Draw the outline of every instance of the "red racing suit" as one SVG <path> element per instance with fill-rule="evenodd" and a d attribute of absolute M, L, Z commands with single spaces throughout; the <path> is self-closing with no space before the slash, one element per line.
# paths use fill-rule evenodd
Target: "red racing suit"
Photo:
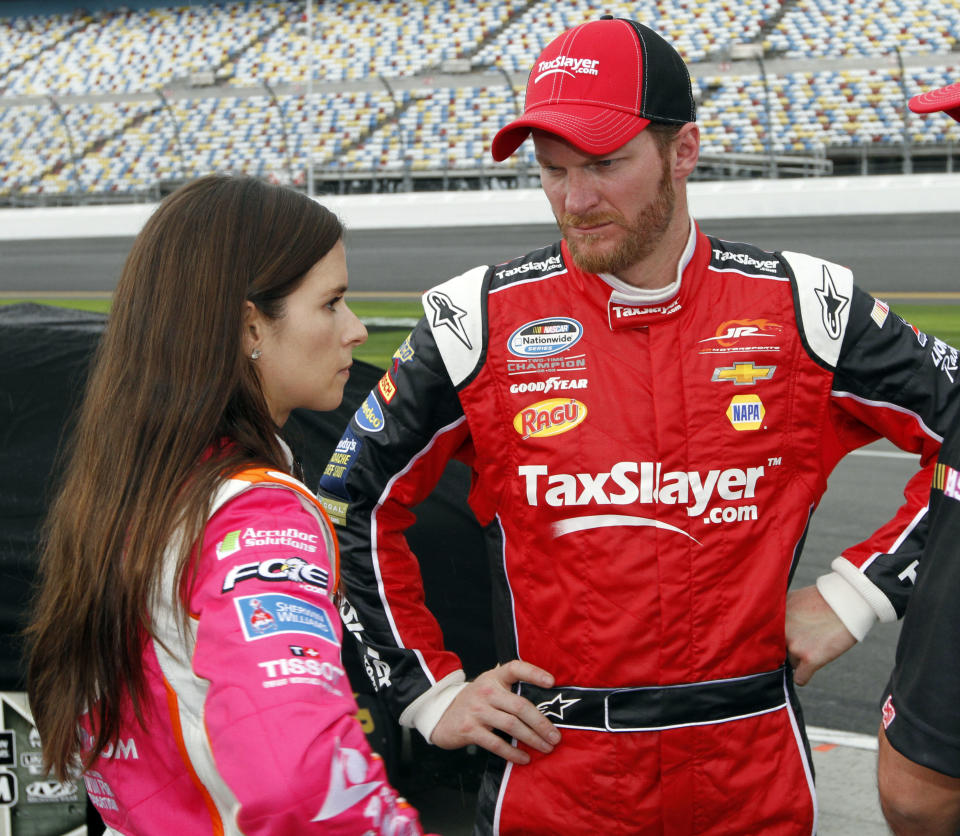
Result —
<path fill-rule="evenodd" d="M 146 699 L 141 705 L 145 726 L 140 725 L 127 698 L 118 741 L 105 750 L 83 776 L 89 795 L 112 834 L 292 836 L 296 834 L 388 834 L 410 836 L 421 833 L 416 812 L 388 785 L 383 762 L 371 751 L 356 716 L 357 706 L 339 657 L 342 628 L 331 597 L 337 583 L 337 546 L 329 524 L 309 490 L 285 473 L 250 469 L 226 481 L 216 496 L 203 540 L 195 584 L 187 602 L 190 624 L 185 636 L 173 609 L 173 552 L 168 553 L 162 588 L 150 613 L 157 636 L 144 644 Z M 88 741 L 91 728 L 88 714 L 81 725 Z"/>
<path fill-rule="evenodd" d="M 320 483 L 326 507 L 340 527 L 344 579 L 383 692 L 402 722 L 427 735 L 464 681 L 460 662 L 444 648 L 438 625 L 424 606 L 417 561 L 403 537 L 414 507 L 435 485 L 448 458 L 459 457 L 473 469 L 469 504 L 485 531 L 492 574 L 498 659 L 530 661 L 555 675 L 556 689 L 520 688 L 564 733 L 554 752 L 517 767 L 492 759 L 479 796 L 478 829 L 480 833 L 810 834 L 817 826 L 811 763 L 785 660 L 785 595 L 808 525 L 834 466 L 846 453 L 883 436 L 920 455 L 924 468 L 908 483 L 905 506 L 869 540 L 837 557 L 822 590 L 859 633 L 878 617 L 893 621 L 902 610 L 911 574 L 900 574 L 918 553 L 931 465 L 960 404 L 955 349 L 916 331 L 854 285 L 850 270 L 806 255 L 770 252 L 706 237 L 694 223 L 674 282 L 660 297 L 575 268 L 563 243 L 493 267 L 476 268 L 423 294 L 425 317 L 395 355 L 394 363 L 353 417 Z"/>

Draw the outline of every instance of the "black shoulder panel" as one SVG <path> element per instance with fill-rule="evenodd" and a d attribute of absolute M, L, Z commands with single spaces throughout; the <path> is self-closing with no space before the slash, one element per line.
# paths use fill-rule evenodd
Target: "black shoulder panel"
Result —
<path fill-rule="evenodd" d="M 521 257 L 491 267 L 492 277 L 490 289 L 495 290 L 509 284 L 520 281 L 543 278 L 565 272 L 567 268 L 562 257 L 560 241 L 546 247 L 535 250 Z"/>
<path fill-rule="evenodd" d="M 716 271 L 732 271 L 751 276 L 788 278 L 788 272 L 777 254 L 766 251 L 748 243 L 731 242 L 708 236 L 712 250 L 710 268 Z"/>

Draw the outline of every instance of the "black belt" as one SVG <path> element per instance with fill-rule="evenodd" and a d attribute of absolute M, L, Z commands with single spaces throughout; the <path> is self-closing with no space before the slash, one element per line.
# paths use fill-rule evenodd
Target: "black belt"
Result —
<path fill-rule="evenodd" d="M 687 726 L 720 723 L 765 713 L 784 707 L 787 701 L 784 666 L 772 671 L 744 677 L 676 685 L 610 689 L 568 687 L 542 688 L 526 682 L 519 683 L 519 694 L 534 703 L 541 712 L 559 727 L 618 732 L 651 731 Z"/>

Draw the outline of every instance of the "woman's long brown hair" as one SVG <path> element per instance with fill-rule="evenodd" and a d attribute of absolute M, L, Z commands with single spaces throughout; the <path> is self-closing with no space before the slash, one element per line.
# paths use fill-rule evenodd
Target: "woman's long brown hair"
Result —
<path fill-rule="evenodd" d="M 243 306 L 248 299 L 270 318 L 283 316 L 285 297 L 297 287 L 306 272 L 342 238 L 343 228 L 334 214 L 302 194 L 252 178 L 214 175 L 184 185 L 160 204 L 135 241 L 120 278 L 65 460 L 65 471 L 47 521 L 40 562 L 40 582 L 29 627 L 28 694 L 47 766 L 62 780 L 76 767 L 78 754 L 86 767 L 119 736 L 122 699 L 128 694 L 142 723 L 144 642 L 151 631 L 149 608 L 158 586 L 164 551 L 178 535 L 177 579 L 188 586 L 193 577 L 192 558 L 209 514 L 211 496 L 223 474 L 253 462 L 285 470 L 287 465 L 251 359 L 243 352 Z M 96 737 L 88 747 L 80 739 L 78 719 L 89 708 Z M 182 599 L 175 593 L 174 606 L 186 623 Z"/>

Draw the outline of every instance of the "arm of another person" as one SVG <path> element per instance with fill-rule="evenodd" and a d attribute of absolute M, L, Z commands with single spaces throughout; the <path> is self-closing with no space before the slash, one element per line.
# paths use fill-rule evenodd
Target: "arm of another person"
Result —
<path fill-rule="evenodd" d="M 889 823 L 897 834 L 954 834 L 960 826 L 960 713 L 956 710 L 960 696 L 960 669 L 957 652 L 957 637 L 960 633 L 958 538 L 960 534 L 960 425 L 944 441 L 930 494 L 929 535 L 914 590 L 904 617 L 897 646 L 895 665 L 884 696 L 879 741 L 878 775 L 881 804 Z"/>
<path fill-rule="evenodd" d="M 846 549 L 831 564 L 832 572 L 818 579 L 816 586 L 798 590 L 789 595 L 786 626 L 788 655 L 795 667 L 797 683 L 804 684 L 816 670 L 862 639 L 877 620 L 892 621 L 901 616 L 909 599 L 926 533 L 926 505 L 933 465 L 945 432 L 960 415 L 960 387 L 957 380 L 957 352 L 941 341 L 917 331 L 868 294 L 838 281 L 836 287 L 814 289 L 817 297 L 831 294 L 849 313 L 840 332 L 841 343 L 833 347 L 812 323 L 821 317 L 821 303 L 800 304 L 805 335 L 818 362 L 834 367 L 834 380 L 821 450 L 826 474 L 847 452 L 884 436 L 903 449 L 920 455 L 921 468 L 907 483 L 904 502 L 892 519 L 860 544 Z"/>
<path fill-rule="evenodd" d="M 215 798 L 224 784 L 235 799 L 236 827 L 252 836 L 318 832 L 421 833 L 416 812 L 390 787 L 382 760 L 371 749 L 357 719 L 357 705 L 341 662 L 339 618 L 329 596 L 333 575 L 319 519 L 291 489 L 263 485 L 247 491 L 226 504 L 208 523 L 199 572 L 190 601 L 192 616 L 197 619 L 193 669 L 200 682 L 208 683 L 203 705 L 203 720 L 213 764 L 195 760 L 197 775 Z"/>
<path fill-rule="evenodd" d="M 882 727 L 879 731 L 878 786 L 882 811 L 890 827 L 897 836 L 954 836 L 960 829 L 960 778 L 949 776 L 919 764 L 901 754 L 890 743 Z"/>

